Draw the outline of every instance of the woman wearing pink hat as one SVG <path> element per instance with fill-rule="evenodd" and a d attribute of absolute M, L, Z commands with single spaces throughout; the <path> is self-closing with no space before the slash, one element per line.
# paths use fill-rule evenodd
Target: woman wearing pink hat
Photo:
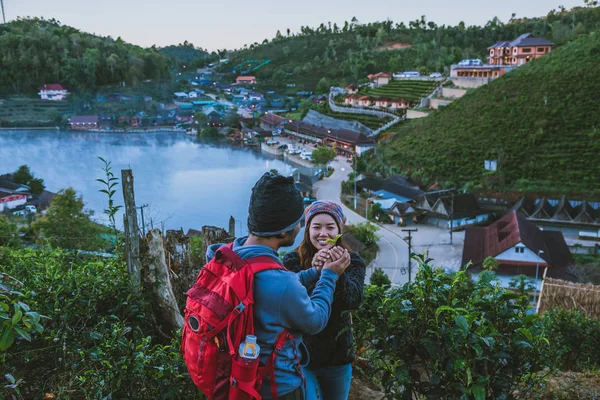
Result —
<path fill-rule="evenodd" d="M 320 398 L 326 400 L 346 400 L 349 393 L 352 376 L 352 363 L 354 359 L 353 345 L 354 341 L 350 316 L 346 311 L 358 308 L 362 301 L 366 268 L 364 262 L 358 254 L 349 252 L 343 242 L 343 238 L 334 241 L 343 231 L 346 220 L 341 207 L 336 203 L 328 201 L 316 201 L 305 210 L 305 228 L 304 239 L 298 248 L 284 257 L 283 264 L 288 270 L 299 273 L 300 280 L 310 294 L 314 288 L 322 268 L 328 263 L 342 259 L 350 265 L 339 279 L 335 291 L 330 319 L 325 329 L 316 335 L 305 337 L 305 342 L 309 350 L 310 362 L 305 371 L 307 375 L 307 393 L 314 392 L 308 386 L 317 381 L 321 394 Z"/>

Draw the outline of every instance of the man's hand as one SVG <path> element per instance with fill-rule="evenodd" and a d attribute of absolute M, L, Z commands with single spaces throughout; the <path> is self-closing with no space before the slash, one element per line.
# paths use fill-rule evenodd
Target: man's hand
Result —
<path fill-rule="evenodd" d="M 335 272 L 340 276 L 343 274 L 350 264 L 350 253 L 345 249 L 341 249 L 342 253 L 340 257 L 333 261 L 333 250 L 329 253 L 332 254 L 332 260 L 325 263 L 326 264 L 322 268 L 331 270 Z"/>

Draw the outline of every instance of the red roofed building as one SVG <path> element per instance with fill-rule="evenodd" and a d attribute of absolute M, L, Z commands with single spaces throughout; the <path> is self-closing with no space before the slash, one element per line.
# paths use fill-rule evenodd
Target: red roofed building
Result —
<path fill-rule="evenodd" d="M 26 204 L 28 193 L 8 192 L 0 191 L 0 212 L 6 210 L 15 208 L 22 205 Z"/>
<path fill-rule="evenodd" d="M 63 88 L 61 84 L 45 84 L 37 90 L 41 91 L 37 94 L 39 94 L 42 100 L 56 100 L 54 101 L 64 100 L 68 94 L 67 90 Z"/>
<path fill-rule="evenodd" d="M 556 231 L 542 230 L 515 211 L 511 211 L 503 217 L 488 227 L 471 227 L 466 230 L 462 261 L 462 266 L 472 261 L 472 265 L 468 270 L 472 272 L 481 272 L 486 257 L 492 257 L 500 264 L 496 272 L 499 276 L 524 274 L 530 277 L 535 277 L 537 268 L 539 278 L 546 276 L 559 279 L 574 280 L 573 276 L 567 271 L 567 267 L 574 263 L 572 256 L 561 232 Z"/>
<path fill-rule="evenodd" d="M 238 76 L 236 79 L 236 83 L 239 84 L 255 84 L 257 83 L 256 78 L 255 76 Z"/>
<path fill-rule="evenodd" d="M 260 117 L 260 124 L 261 128 L 269 130 L 270 129 L 281 126 L 281 125 L 285 120 L 286 119 L 278 115 L 270 113 L 266 113 Z"/>
<path fill-rule="evenodd" d="M 389 84 L 390 80 L 392 79 L 392 75 L 387 73 L 381 72 L 380 72 L 376 74 L 372 74 L 368 75 L 368 79 L 372 82 L 375 87 L 381 86 Z"/>

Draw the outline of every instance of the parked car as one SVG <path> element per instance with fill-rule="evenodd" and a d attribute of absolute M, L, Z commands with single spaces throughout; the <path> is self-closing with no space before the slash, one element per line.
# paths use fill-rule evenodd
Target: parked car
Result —
<path fill-rule="evenodd" d="M 277 149 L 284 150 L 288 148 L 288 145 L 287 144 L 283 144 L 277 147 L 279 148 Z"/>
<path fill-rule="evenodd" d="M 301 158 L 307 161 L 312 161 L 312 153 L 308 152 L 302 152 L 300 156 Z"/>
<path fill-rule="evenodd" d="M 279 141 L 275 140 L 276 139 L 272 139 L 270 140 L 269 140 L 265 143 L 268 145 L 272 145 L 279 144 Z"/>
<path fill-rule="evenodd" d="M 405 71 L 399 75 L 399 77 L 404 78 L 413 78 L 420 77 L 420 76 L 419 72 L 415 71 Z"/>
<path fill-rule="evenodd" d="M 430 78 L 441 78 L 442 76 L 442 74 L 438 72 L 434 72 L 436 73 L 429 74 Z"/>
<path fill-rule="evenodd" d="M 460 66 L 482 66 L 483 64 L 483 62 L 479 59 L 466 59 L 461 61 L 457 64 Z"/>
<path fill-rule="evenodd" d="M 298 155 L 302 153 L 303 152 L 299 149 L 289 149 L 288 154 L 293 155 Z"/>

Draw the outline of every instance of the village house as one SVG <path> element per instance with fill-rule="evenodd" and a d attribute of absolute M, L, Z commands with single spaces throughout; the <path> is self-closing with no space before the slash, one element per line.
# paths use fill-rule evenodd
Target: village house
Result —
<path fill-rule="evenodd" d="M 381 199 L 393 199 L 402 203 L 407 203 L 412 201 L 419 197 L 424 195 L 424 193 L 415 182 L 404 176 L 400 175 L 395 175 L 385 179 L 373 177 L 366 177 L 356 182 L 358 188 L 367 192 L 371 198 L 374 196 Z"/>
<path fill-rule="evenodd" d="M 133 127 L 140 127 L 141 125 L 141 120 L 139 116 L 135 115 L 133 115 L 130 119 L 130 126 Z"/>
<path fill-rule="evenodd" d="M 214 127 L 222 127 L 224 124 L 224 119 L 223 115 L 215 110 L 214 110 L 207 114 L 208 118 L 208 125 Z"/>
<path fill-rule="evenodd" d="M 266 113 L 259 118 L 261 128 L 269 130 L 274 129 L 281 128 L 282 124 L 286 121 L 286 119 L 276 114 L 270 113 Z"/>
<path fill-rule="evenodd" d="M 256 77 L 254 76 L 238 76 L 236 79 L 236 83 L 239 84 L 256 84 L 257 82 Z"/>
<path fill-rule="evenodd" d="M 512 42 L 502 41 L 498 42 L 492 46 L 488 47 L 489 52 L 488 61 L 490 65 L 502 65 L 519 66 L 549 53 L 555 44 L 543 38 L 533 36 L 530 32 L 521 35 Z"/>
<path fill-rule="evenodd" d="M 391 109 L 408 108 L 410 105 L 408 99 L 398 98 L 389 98 L 381 97 L 375 99 L 375 107 L 393 108 Z"/>
<path fill-rule="evenodd" d="M 358 92 L 359 88 L 359 86 L 354 83 L 350 83 L 345 89 L 348 94 L 355 94 Z"/>
<path fill-rule="evenodd" d="M 364 95 L 366 96 L 362 96 L 358 97 L 357 102 L 356 100 L 356 105 L 360 107 L 368 107 L 372 105 L 373 103 L 371 97 Z"/>
<path fill-rule="evenodd" d="M 376 74 L 372 74 L 368 75 L 368 79 L 372 82 L 373 86 L 376 87 L 383 86 L 389 84 L 390 80 L 392 79 L 392 75 L 388 73 L 380 72 Z"/>
<path fill-rule="evenodd" d="M 543 38 L 536 37 L 529 33 L 521 35 L 513 41 L 501 41 L 489 47 L 488 64 L 481 64 L 469 65 L 469 62 L 464 65 L 452 65 L 451 70 L 450 77 L 459 79 L 464 78 L 470 79 L 477 78 L 482 79 L 481 85 L 487 83 L 487 81 L 499 78 L 514 68 L 541 57 L 549 53 L 555 44 Z"/>
<path fill-rule="evenodd" d="M 462 193 L 456 194 L 451 191 L 446 190 L 437 192 L 429 192 L 416 199 L 414 204 L 416 209 L 423 212 L 425 222 L 431 224 L 438 226 L 441 224 L 454 228 L 485 222 L 489 219 L 490 214 L 481 208 L 475 196 L 470 193 Z"/>
<path fill-rule="evenodd" d="M 600 203 L 581 200 L 570 200 L 565 197 L 558 199 L 551 199 L 543 198 L 533 200 L 523 196 L 511 209 L 518 213 L 536 225 L 546 230 L 554 230 L 561 231 L 564 235 L 576 237 L 587 237 L 600 239 Z"/>
<path fill-rule="evenodd" d="M 293 120 L 295 121 L 290 120 L 284 124 L 284 131 L 290 135 L 302 140 L 306 140 L 313 143 L 320 144 L 326 139 L 328 134 L 327 129 L 313 125 L 301 121 Z"/>
<path fill-rule="evenodd" d="M 11 191 L 0 191 L 0 212 L 7 210 L 11 210 L 26 204 L 28 195 L 27 193 L 23 193 Z"/>
<path fill-rule="evenodd" d="M 109 115 L 101 115 L 99 116 L 99 120 L 98 127 L 101 129 L 108 129 L 112 128 L 113 124 L 113 119 L 114 118 Z"/>
<path fill-rule="evenodd" d="M 373 139 L 360 132 L 346 129 L 338 129 L 336 130 L 328 130 L 325 142 L 324 143 L 329 146 L 334 147 L 338 153 L 347 156 L 360 155 L 366 151 L 375 147 L 375 143 Z"/>
<path fill-rule="evenodd" d="M 193 112 L 194 111 L 190 110 L 181 109 L 177 111 L 176 116 L 176 122 L 179 123 L 190 123 L 193 119 Z"/>
<path fill-rule="evenodd" d="M 72 130 L 82 130 L 97 129 L 99 126 L 99 117 L 95 115 L 91 116 L 72 116 L 69 121 Z"/>
<path fill-rule="evenodd" d="M 65 90 L 61 84 L 46 84 L 38 89 L 41 100 L 49 100 L 58 101 L 63 100 L 67 97 L 68 93 L 66 89 Z"/>
<path fill-rule="evenodd" d="M 576 278 L 566 270 L 574 261 L 561 232 L 541 230 L 523 216 L 513 210 L 494 223 L 486 227 L 469 227 L 466 231 L 461 265 L 465 266 L 470 262 L 469 272 L 478 273 L 484 269 L 484 262 L 489 257 L 494 258 L 499 264 L 495 271 L 501 281 L 507 282 L 516 275 L 525 275 L 533 278 L 538 277 L 536 284 L 539 290 L 541 278 L 545 276 L 572 281 Z"/>
<path fill-rule="evenodd" d="M 188 93 L 182 92 L 175 92 L 173 95 L 174 98 L 179 100 L 188 99 L 189 97 Z"/>

